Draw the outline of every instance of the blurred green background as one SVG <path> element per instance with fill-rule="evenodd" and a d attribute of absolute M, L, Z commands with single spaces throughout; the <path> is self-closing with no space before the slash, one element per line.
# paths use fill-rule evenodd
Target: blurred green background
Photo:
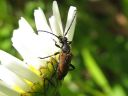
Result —
<path fill-rule="evenodd" d="M 60 90 L 62 96 L 128 96 L 128 39 L 128 0 L 57 0 L 61 12 L 62 19 L 65 26 L 67 12 L 70 5 L 76 6 L 78 10 L 77 18 L 77 22 L 75 34 L 72 46 L 72 51 L 74 55 L 72 62 L 73 65 L 75 65 L 76 69 L 67 75 Z M 29 22 L 34 29 L 35 29 L 33 12 L 35 8 L 41 7 L 44 11 L 48 18 L 52 13 L 52 0 L 0 0 L 0 49 L 4 50 L 15 56 L 19 57 L 18 52 L 13 48 L 11 44 L 11 40 L 12 34 L 14 29 L 18 28 L 18 19 L 22 16 Z"/>

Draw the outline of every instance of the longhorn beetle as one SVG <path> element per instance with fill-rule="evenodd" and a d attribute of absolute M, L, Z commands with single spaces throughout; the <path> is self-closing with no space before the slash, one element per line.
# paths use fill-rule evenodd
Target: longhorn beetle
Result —
<path fill-rule="evenodd" d="M 73 12 L 75 12 L 74 16 L 69 27 L 66 32 L 65 32 L 63 36 L 58 36 L 50 32 L 42 30 L 38 30 L 38 32 L 43 32 L 48 33 L 55 36 L 55 37 L 59 39 L 59 41 L 62 45 L 63 46 L 58 45 L 56 41 L 54 39 L 55 43 L 55 47 L 56 46 L 61 49 L 61 52 L 58 52 L 54 54 L 55 55 L 59 54 L 59 60 L 58 64 L 59 62 L 57 69 L 58 79 L 61 80 L 67 75 L 68 71 L 75 69 L 75 67 L 71 64 L 72 56 L 71 49 L 70 44 L 71 46 L 72 41 L 68 41 L 68 38 L 66 36 L 68 32 L 71 27 L 72 24 L 75 19 L 76 15 L 76 10 Z M 46 57 L 41 58 L 40 56 L 40 59 L 42 59 L 50 57 L 51 56 L 48 56 Z M 51 57 L 52 56 L 53 56 L 52 54 Z"/>

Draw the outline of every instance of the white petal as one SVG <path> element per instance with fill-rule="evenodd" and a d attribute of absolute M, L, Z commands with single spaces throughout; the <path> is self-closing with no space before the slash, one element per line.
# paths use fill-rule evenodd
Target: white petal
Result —
<path fill-rule="evenodd" d="M 57 38 L 52 35 L 46 32 L 47 33 L 39 31 L 38 33 L 40 33 L 38 34 L 42 36 L 40 37 L 39 35 L 38 41 L 39 41 L 36 46 L 38 46 L 39 49 L 35 51 L 37 51 L 41 54 L 37 57 L 45 57 L 51 55 L 52 55 L 59 49 L 56 50 L 55 46 L 55 42 L 51 39 L 53 39 Z M 46 18 L 43 12 L 39 7 L 38 10 L 35 10 L 34 15 L 35 15 L 35 19 L 37 30 L 48 31 L 48 32 L 52 32 L 48 25 Z M 39 50 L 40 49 L 42 50 Z"/>
<path fill-rule="evenodd" d="M 40 78 L 35 74 L 29 70 L 27 64 L 25 64 L 21 61 L 9 54 L 1 50 L 0 51 L 0 59 L 1 65 L 5 66 L 7 68 L 16 74 L 24 79 L 26 79 L 32 82 L 41 82 Z"/>
<path fill-rule="evenodd" d="M 4 82 L 0 82 L 0 96 L 20 96 L 20 94 L 13 90 L 8 87 L 8 85 L 5 85 Z"/>
<path fill-rule="evenodd" d="M 45 16 L 43 11 L 40 9 L 42 8 L 38 8 L 38 9 L 34 11 L 35 20 L 37 31 L 40 30 L 51 32 L 50 27 L 49 27 Z M 39 34 L 41 33 L 43 32 L 39 32 Z"/>
<path fill-rule="evenodd" d="M 1 65 L 0 68 L 0 79 L 7 84 L 13 87 L 16 85 L 25 90 L 28 90 L 29 89 L 29 85 L 28 87 L 27 84 L 23 81 L 16 75 L 12 72 L 8 70 L 8 69 Z"/>
<path fill-rule="evenodd" d="M 0 96 L 8 96 L 8 95 L 2 92 L 0 92 Z M 2 91 L 1 89 L 0 91 Z M 4 89 L 3 88 L 3 90 L 4 90 Z"/>
<path fill-rule="evenodd" d="M 36 42 L 35 43 L 36 39 L 36 35 L 33 31 L 31 27 L 27 22 L 28 21 L 24 21 L 26 20 L 22 18 L 19 20 L 19 28 L 20 29 L 14 30 L 12 39 L 13 45 L 21 55 L 23 57 L 25 57 L 29 55 L 31 56 L 32 54 L 34 55 L 36 54 L 33 54 L 33 51 L 32 49 L 36 48 L 34 46 L 36 45 L 34 45 Z"/>
<path fill-rule="evenodd" d="M 56 21 L 54 16 L 51 16 L 49 19 L 50 24 L 53 34 L 57 35 L 58 36 L 63 36 L 60 32 L 60 30 L 58 26 L 58 23 Z M 58 38 L 55 37 L 54 40 L 55 38 L 57 42 Z"/>
<path fill-rule="evenodd" d="M 56 23 L 54 15 L 53 17 L 52 15 L 49 19 L 50 25 L 52 29 L 53 33 L 54 33 L 58 36 L 62 36 L 59 31 L 58 27 L 57 26 L 58 23 Z M 61 46 L 61 42 L 60 44 L 59 39 L 54 36 L 54 40 L 58 43 L 57 44 Z M 61 49 L 57 49 L 59 50 L 54 52 L 57 52 Z M 54 45 L 56 48 L 58 47 Z M 54 43 L 55 45 L 55 42 Z"/>
<path fill-rule="evenodd" d="M 19 21 L 19 29 L 15 30 L 14 30 L 12 39 L 13 45 L 21 55 L 25 61 L 27 61 L 26 58 L 33 57 L 40 57 L 41 51 L 43 55 L 43 49 L 41 49 L 42 47 L 41 48 L 39 44 L 41 43 L 38 41 L 38 36 L 35 34 L 31 28 L 31 26 L 27 23 L 28 22 L 24 20 L 26 19 L 21 18 Z M 36 64 L 38 68 L 38 66 L 40 65 Z M 30 29 L 31 30 L 26 30 L 26 29 Z M 28 61 L 27 63 L 29 63 Z"/>
<path fill-rule="evenodd" d="M 25 62 L 29 62 L 26 64 L 31 66 L 32 65 L 35 69 L 39 70 L 40 67 L 44 65 L 45 65 L 46 62 L 45 59 L 36 58 L 32 57 L 27 57 L 26 59 L 25 57 Z M 30 73 L 29 75 L 31 75 Z M 35 76 L 34 75 L 34 77 L 35 77 Z M 33 79 L 34 79 L 34 78 L 33 77 Z M 36 81 L 37 81 L 37 80 L 36 79 Z"/>
<path fill-rule="evenodd" d="M 52 55 L 56 52 L 56 48 L 58 50 L 55 45 L 54 41 L 52 39 L 53 35 L 47 33 L 43 33 L 39 35 L 37 35 L 33 32 L 31 30 L 29 31 L 25 31 L 23 27 L 26 23 L 26 26 L 30 27 L 30 26 L 26 21 L 22 19 L 21 18 L 20 22 L 22 21 L 23 22 L 25 21 L 25 24 L 24 25 L 20 23 L 19 23 L 20 27 L 19 29 L 15 30 L 14 31 L 12 39 L 13 45 L 18 51 L 26 62 L 31 64 L 37 66 L 37 69 L 40 65 L 40 63 L 34 64 L 36 63 L 32 62 L 34 63 L 30 62 L 27 61 L 31 61 L 29 60 L 34 61 L 30 59 L 32 59 L 32 58 L 36 59 L 37 62 L 38 57 L 45 57 L 51 55 Z"/>
<path fill-rule="evenodd" d="M 61 19 L 60 14 L 58 7 L 58 5 L 56 1 L 53 1 L 53 15 L 55 18 L 55 22 L 57 23 L 56 26 L 58 30 L 55 30 L 59 33 L 56 35 L 61 35 L 62 36 L 63 35 L 63 31 Z"/>
<path fill-rule="evenodd" d="M 33 32 L 34 33 L 33 29 L 31 27 L 26 20 L 22 17 L 21 18 L 19 21 L 19 27 L 21 30 L 21 32 L 25 32 L 27 35 L 27 33 L 31 33 Z M 32 34 L 32 35 L 33 35 L 34 34 Z"/>
<path fill-rule="evenodd" d="M 68 13 L 67 24 L 66 22 L 65 32 L 64 32 L 65 34 L 68 30 L 68 32 L 66 36 L 70 42 L 71 41 L 72 41 L 74 34 L 75 27 L 76 23 L 76 9 L 77 11 L 76 7 L 71 6 Z M 70 30 L 69 28 L 70 26 Z M 73 19 L 74 19 L 74 20 L 73 21 Z"/>
<path fill-rule="evenodd" d="M 55 46 L 55 43 L 53 39 L 57 38 L 56 37 L 48 33 L 45 33 L 40 36 L 38 36 L 39 41 L 38 39 L 39 42 L 37 46 L 40 46 L 41 50 L 42 49 L 44 50 L 39 52 L 41 53 L 40 55 L 41 57 L 45 57 L 49 55 L 53 55 L 56 51 L 57 53 L 59 49 L 57 49 L 59 48 Z M 42 53 L 44 54 L 46 55 L 41 55 Z"/>
<path fill-rule="evenodd" d="M 28 35 L 21 31 L 20 30 L 19 28 L 18 30 L 14 30 L 13 36 L 12 39 L 13 45 L 21 55 L 23 57 L 24 61 L 32 65 L 34 65 L 34 63 L 28 62 L 28 58 L 31 58 L 29 59 L 33 58 L 37 58 L 42 56 L 42 55 L 46 55 L 44 54 L 43 53 L 44 53 L 43 50 L 46 51 L 44 49 L 40 49 L 43 47 L 40 46 L 41 44 L 39 40 L 38 42 L 38 38 L 35 34 L 35 36 L 33 35 L 32 37 L 32 33 L 28 32 L 29 33 L 31 34 L 28 34 Z M 38 64 L 36 64 L 37 69 L 40 65 L 39 62 Z M 42 54 L 40 53 L 42 52 Z"/>

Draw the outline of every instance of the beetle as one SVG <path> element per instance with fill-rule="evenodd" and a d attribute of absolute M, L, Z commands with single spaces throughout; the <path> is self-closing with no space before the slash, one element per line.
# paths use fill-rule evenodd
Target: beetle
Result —
<path fill-rule="evenodd" d="M 67 75 L 68 71 L 73 70 L 76 68 L 71 64 L 72 56 L 73 56 L 71 52 L 71 46 L 70 46 L 72 42 L 73 41 L 68 41 L 68 38 L 66 36 L 68 32 L 71 27 L 72 24 L 75 19 L 76 15 L 76 11 L 75 9 L 75 14 L 69 27 L 63 36 L 58 36 L 50 32 L 41 30 L 38 30 L 38 32 L 43 32 L 48 33 L 52 35 L 53 35 L 58 38 L 58 39 L 61 44 L 61 46 L 57 44 L 57 42 L 53 39 L 55 43 L 55 47 L 56 46 L 61 49 L 61 52 L 56 52 L 54 55 L 55 55 L 59 54 L 59 60 L 57 68 L 57 72 L 58 78 L 59 80 L 63 80 L 66 75 Z M 41 58 L 40 56 L 40 59 L 49 58 L 47 57 L 54 56 L 52 55 L 49 56 Z"/>
<path fill-rule="evenodd" d="M 57 43 L 55 43 L 56 46 L 60 48 L 61 48 L 61 52 L 59 52 L 59 63 L 57 69 L 58 79 L 61 80 L 65 77 L 69 70 L 72 70 L 76 68 L 71 64 L 72 56 L 72 54 L 70 50 L 71 50 L 70 44 L 72 43 L 67 41 L 67 37 L 59 37 L 60 43 L 63 45 L 61 46 L 57 45 Z"/>

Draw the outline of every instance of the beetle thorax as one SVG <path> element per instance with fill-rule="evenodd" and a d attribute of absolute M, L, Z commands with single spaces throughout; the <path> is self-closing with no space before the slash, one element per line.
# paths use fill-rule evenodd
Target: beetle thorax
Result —
<path fill-rule="evenodd" d="M 65 53 L 69 53 L 70 51 L 70 47 L 68 43 L 67 37 L 60 37 L 60 40 L 59 38 L 61 45 L 62 43 L 62 51 Z"/>

